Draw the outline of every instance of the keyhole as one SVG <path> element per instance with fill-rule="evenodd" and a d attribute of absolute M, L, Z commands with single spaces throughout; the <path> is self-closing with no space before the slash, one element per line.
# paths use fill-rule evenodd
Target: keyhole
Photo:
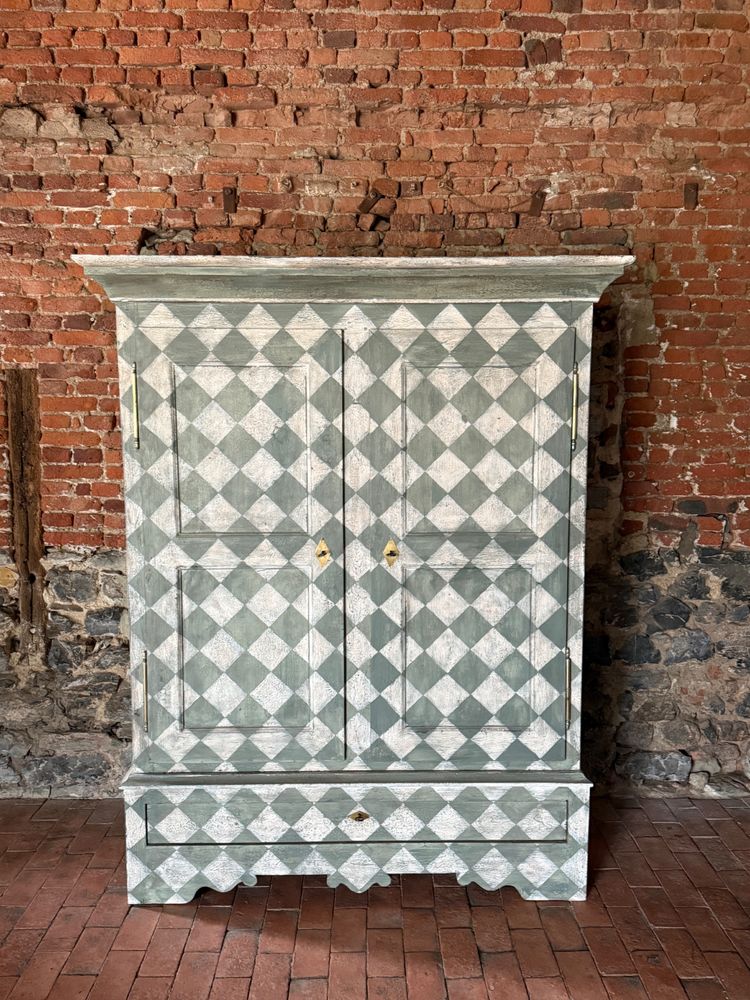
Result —
<path fill-rule="evenodd" d="M 393 565 L 398 558 L 399 554 L 399 550 L 394 540 L 390 538 L 383 551 L 384 556 L 389 567 Z"/>
<path fill-rule="evenodd" d="M 368 814 L 364 811 L 358 810 L 351 814 L 348 818 L 356 822 L 363 822 L 370 818 Z"/>

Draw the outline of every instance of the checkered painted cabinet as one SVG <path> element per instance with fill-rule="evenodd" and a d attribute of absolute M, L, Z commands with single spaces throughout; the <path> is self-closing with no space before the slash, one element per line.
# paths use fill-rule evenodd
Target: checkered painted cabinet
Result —
<path fill-rule="evenodd" d="M 143 903 L 188 901 L 203 885 L 223 890 L 266 874 L 313 873 L 361 891 L 400 872 L 450 873 L 491 890 L 507 883 L 532 899 L 580 899 L 585 895 L 589 785 L 578 767 L 587 419 L 592 305 L 630 258 L 358 259 L 76 257 L 116 303 L 124 452 L 135 730 L 132 767 L 125 782 L 130 900 Z"/>

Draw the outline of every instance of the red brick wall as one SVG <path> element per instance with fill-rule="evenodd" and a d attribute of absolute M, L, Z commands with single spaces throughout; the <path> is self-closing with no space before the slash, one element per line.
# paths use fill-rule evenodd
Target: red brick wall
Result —
<path fill-rule="evenodd" d="M 4 68 L 0 76 L 4 162 L 0 203 L 2 364 L 38 366 L 41 390 L 45 541 L 50 545 L 121 545 L 122 526 L 112 310 L 97 287 L 68 262 L 72 252 L 282 254 L 487 254 L 626 252 L 636 253 L 639 265 L 610 298 L 620 309 L 624 375 L 622 526 L 625 535 L 651 531 L 653 544 L 675 545 L 689 521 L 704 545 L 750 545 L 750 518 L 744 501 L 750 490 L 750 334 L 747 323 L 750 199 L 747 20 L 741 0 L 170 0 L 71 0 L 0 0 Z M 622 373 L 618 368 L 607 391 L 614 407 Z"/>

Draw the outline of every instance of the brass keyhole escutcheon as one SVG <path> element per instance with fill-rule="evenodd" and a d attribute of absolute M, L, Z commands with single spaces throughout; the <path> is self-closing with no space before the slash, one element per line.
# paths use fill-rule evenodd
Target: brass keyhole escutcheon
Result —
<path fill-rule="evenodd" d="M 390 539 L 387 543 L 383 551 L 386 561 L 389 567 L 392 567 L 399 557 L 399 550 L 394 540 Z"/>
<path fill-rule="evenodd" d="M 356 822 L 363 822 L 370 818 L 369 814 L 363 811 L 359 810 L 351 814 L 348 818 Z"/>
<path fill-rule="evenodd" d="M 315 554 L 322 569 L 331 559 L 331 553 L 325 539 L 321 539 L 316 548 Z"/>

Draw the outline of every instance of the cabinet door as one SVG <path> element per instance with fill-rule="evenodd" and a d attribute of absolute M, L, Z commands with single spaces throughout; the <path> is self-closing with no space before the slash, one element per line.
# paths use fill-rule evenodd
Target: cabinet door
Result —
<path fill-rule="evenodd" d="M 135 363 L 140 442 L 127 441 L 129 534 L 134 641 L 143 660 L 147 737 L 135 762 L 144 769 L 201 771 L 301 767 L 313 760 L 337 761 L 343 754 L 343 587 L 341 385 L 341 335 L 301 306 L 245 307 L 240 316 L 207 308 L 159 306 L 123 346 L 124 380 L 129 387 L 128 364 Z"/>
<path fill-rule="evenodd" d="M 521 768 L 565 759 L 567 594 L 569 533 L 572 377 L 574 366 L 574 330 L 549 305 L 522 305 L 511 314 L 500 307 L 403 308 L 363 338 L 349 337 L 353 350 L 345 365 L 345 384 L 362 425 L 345 461 L 359 476 L 348 522 L 354 536 L 348 561 L 365 614 L 353 623 L 350 663 L 359 667 L 348 688 L 355 709 L 349 730 L 352 747 L 374 766 L 406 762 L 413 767 Z M 382 553 L 390 541 L 400 552 L 391 565 Z"/>

